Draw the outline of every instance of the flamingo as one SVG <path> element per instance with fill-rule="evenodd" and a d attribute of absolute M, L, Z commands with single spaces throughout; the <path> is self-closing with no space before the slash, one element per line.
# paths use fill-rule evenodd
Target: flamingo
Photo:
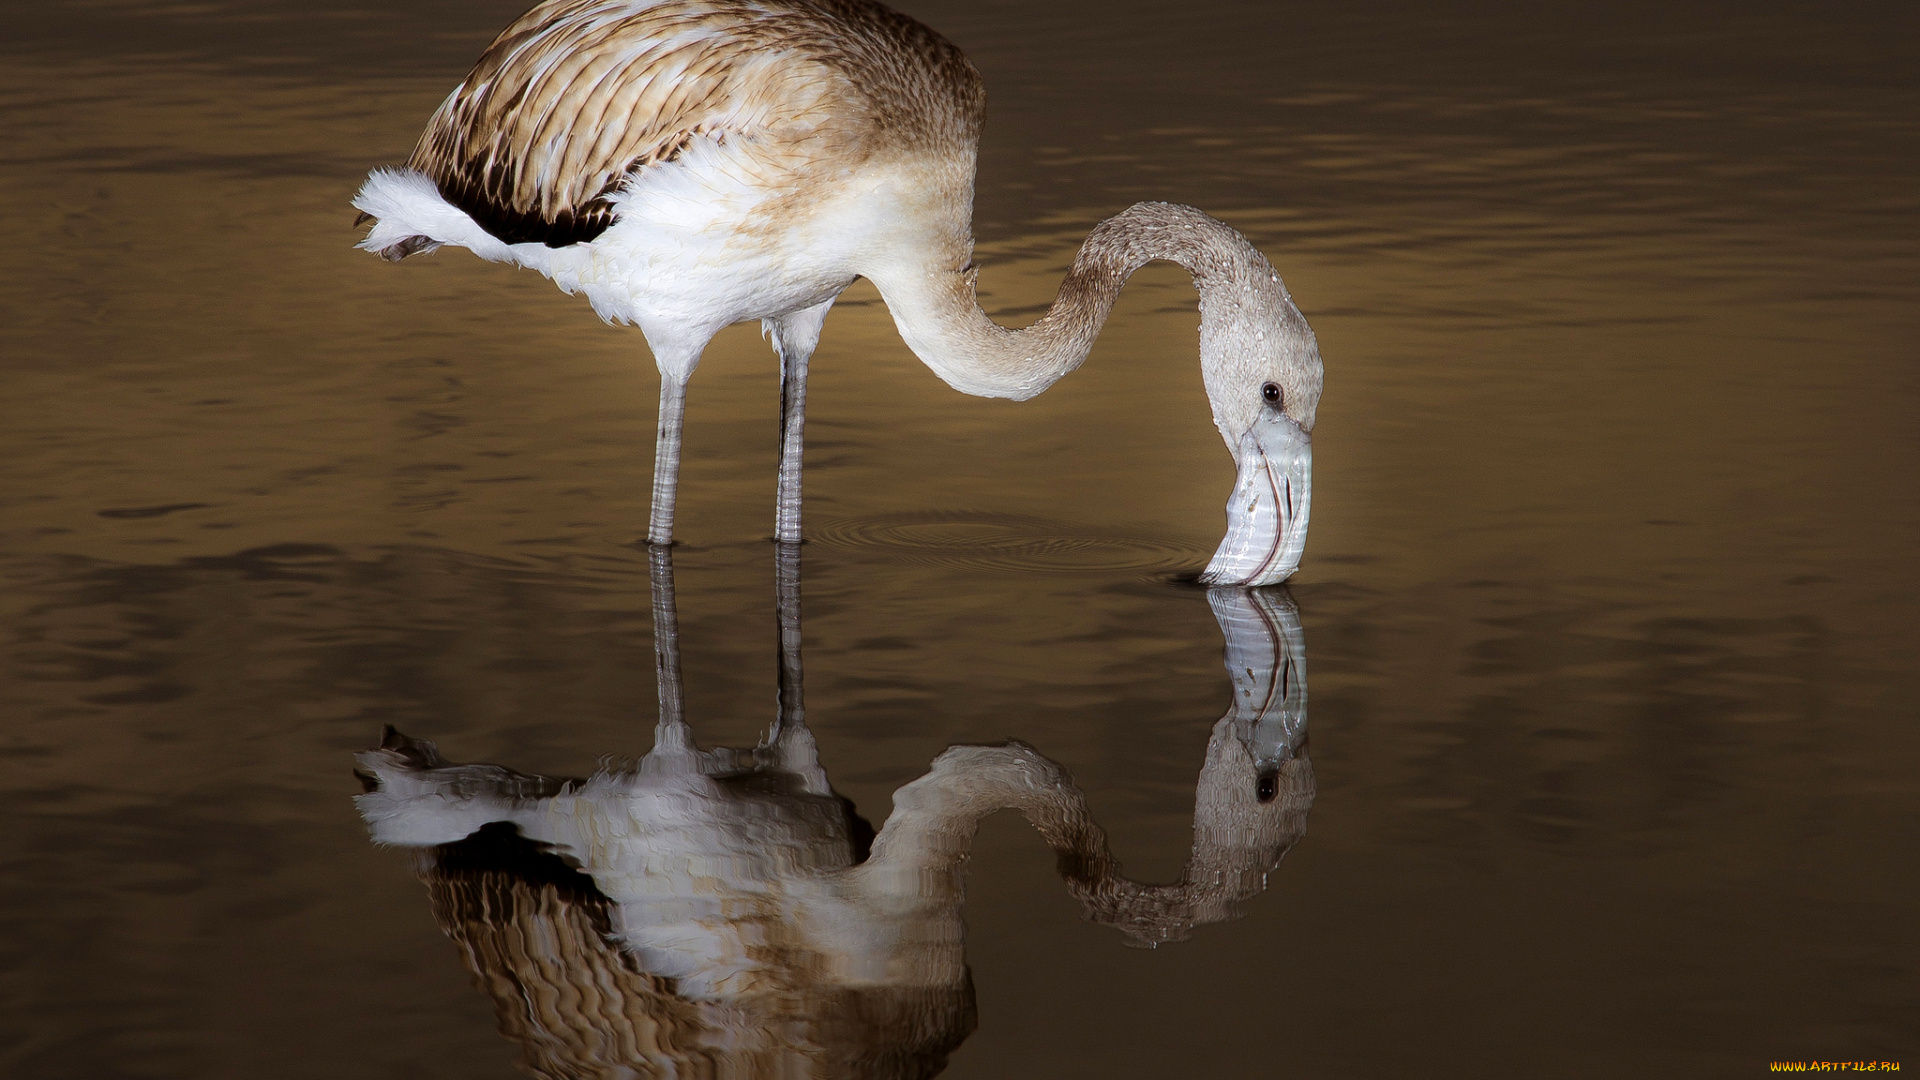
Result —
<path fill-rule="evenodd" d="M 352 201 L 373 228 L 357 246 L 393 261 L 448 245 L 543 272 L 565 292 L 583 294 L 603 320 L 639 326 L 662 378 L 648 542 L 671 545 L 687 383 L 711 337 L 730 324 L 759 319 L 781 363 L 782 435 L 774 539 L 801 540 L 801 460 L 807 366 L 833 300 L 859 276 L 875 284 L 908 347 L 944 381 L 966 394 L 1027 400 L 1082 364 L 1128 276 L 1150 260 L 1167 259 L 1190 271 L 1200 296 L 1200 363 L 1214 421 L 1238 465 L 1225 536 L 1200 578 L 1208 585 L 1280 582 L 1299 566 L 1310 510 L 1311 435 L 1323 380 L 1315 337 L 1270 262 L 1238 231 L 1192 207 L 1144 201 L 1098 224 L 1084 242 L 1048 313 L 1024 330 L 996 325 L 976 302 L 971 220 L 978 137 L 984 113 L 983 80 L 962 52 L 926 26 L 870 0 L 546 0 L 507 26 L 433 115 L 405 166 L 375 169 Z"/>

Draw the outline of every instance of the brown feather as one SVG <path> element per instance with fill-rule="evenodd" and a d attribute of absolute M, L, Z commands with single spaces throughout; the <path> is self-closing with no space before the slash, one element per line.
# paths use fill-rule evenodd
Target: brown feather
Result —
<path fill-rule="evenodd" d="M 442 195 L 508 243 L 539 241 L 555 248 L 591 239 L 613 223 L 611 196 L 636 171 L 671 161 L 698 137 L 738 138 L 774 185 L 796 187 L 828 159 L 836 172 L 881 153 L 960 152 L 970 157 L 985 102 L 979 76 L 960 51 L 923 25 L 869 0 L 668 0 L 644 6 L 636 0 L 550 0 L 531 9 L 503 31 L 433 117 L 407 164 L 433 179 Z"/>

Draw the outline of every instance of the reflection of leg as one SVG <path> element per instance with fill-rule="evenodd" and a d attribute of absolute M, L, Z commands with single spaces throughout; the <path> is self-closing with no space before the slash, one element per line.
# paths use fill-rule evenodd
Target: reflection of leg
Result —
<path fill-rule="evenodd" d="M 691 750 L 693 746 L 691 735 L 686 725 L 680 659 L 671 548 L 664 546 L 653 546 L 649 551 L 659 709 L 654 752 Z"/>
<path fill-rule="evenodd" d="M 801 488 L 804 416 L 808 361 L 817 344 L 826 315 L 833 302 L 831 298 L 821 305 L 764 322 L 782 365 L 782 438 L 776 513 L 775 540 L 785 543 L 798 543 L 801 539 Z"/>
<path fill-rule="evenodd" d="M 805 713 L 801 651 L 800 595 L 800 549 L 797 544 L 781 543 L 776 545 L 776 582 L 779 656 L 778 689 L 779 710 L 774 734 L 776 739 L 790 727 L 805 725 Z"/>
<path fill-rule="evenodd" d="M 806 724 L 801 651 L 800 592 L 800 545 L 780 542 L 776 546 L 776 584 L 778 631 L 778 714 L 767 741 L 777 768 L 802 777 L 810 790 L 820 794 L 830 794 L 830 787 L 819 761 L 815 738 Z"/>
<path fill-rule="evenodd" d="M 671 544 L 684 418 L 686 378 L 668 373 L 663 367 L 661 374 L 661 392 L 656 445 L 651 514 L 648 535 L 649 544 L 661 546 Z"/>

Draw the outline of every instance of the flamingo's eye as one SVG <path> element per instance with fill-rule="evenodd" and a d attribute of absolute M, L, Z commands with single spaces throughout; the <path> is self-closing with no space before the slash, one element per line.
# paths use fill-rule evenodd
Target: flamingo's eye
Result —
<path fill-rule="evenodd" d="M 1266 382 L 1262 388 L 1262 397 L 1266 403 L 1276 405 L 1282 401 L 1282 393 L 1280 388 L 1275 382 Z"/>

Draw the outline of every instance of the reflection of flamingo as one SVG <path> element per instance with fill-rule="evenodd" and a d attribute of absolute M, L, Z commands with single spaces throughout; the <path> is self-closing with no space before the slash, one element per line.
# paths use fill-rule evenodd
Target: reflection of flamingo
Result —
<path fill-rule="evenodd" d="M 1269 262 L 1238 232 L 1192 208 L 1143 202 L 1098 225 L 1086 240 L 1049 313 L 1025 331 L 996 326 L 975 302 L 970 217 L 984 94 L 977 71 L 955 47 L 921 24 L 868 0 L 547 0 L 508 26 L 434 115 L 405 167 L 374 172 L 353 202 L 377 222 L 361 246 L 393 260 L 448 244 L 542 271 L 567 292 L 581 291 L 605 319 L 639 324 L 662 376 L 650 542 L 670 543 L 686 384 L 713 334 L 731 323 L 760 319 L 782 361 L 783 429 L 776 539 L 800 539 L 800 465 L 806 367 L 832 302 L 858 275 L 876 283 L 909 347 L 942 378 L 965 393 L 1022 400 L 1038 394 L 1082 362 L 1128 276 L 1148 260 L 1169 259 L 1191 271 L 1200 294 L 1202 370 L 1215 421 L 1239 465 L 1226 537 L 1204 575 L 1213 584 L 1277 582 L 1298 566 L 1309 512 L 1310 433 L 1322 386 L 1316 340 Z"/>
<path fill-rule="evenodd" d="M 357 799 L 376 841 L 419 849 L 435 912 L 538 1076 L 612 1076 L 726 1058 L 744 1075 L 931 1075 L 973 1027 L 974 1007 L 963 951 L 964 867 L 978 821 L 1000 808 L 1020 808 L 1057 854 L 1060 873 L 1092 917 L 1147 945 L 1184 937 L 1191 926 L 1236 918 L 1303 830 L 1316 787 L 1305 747 L 1305 685 L 1297 617 L 1285 596 L 1217 589 L 1210 598 L 1225 633 L 1235 703 L 1214 728 L 1196 790 L 1192 858 L 1178 883 L 1146 886 L 1124 878 L 1082 796 L 1061 768 L 1024 744 L 952 747 L 893 796 L 894 810 L 877 837 L 829 785 L 801 711 L 796 548 L 780 547 L 781 705 L 769 737 L 753 750 L 698 749 L 681 714 L 671 570 L 666 549 L 653 552 L 662 713 L 653 750 L 632 767 L 571 781 L 444 761 L 432 745 L 389 732 L 380 749 L 358 755 L 367 793 Z"/>

